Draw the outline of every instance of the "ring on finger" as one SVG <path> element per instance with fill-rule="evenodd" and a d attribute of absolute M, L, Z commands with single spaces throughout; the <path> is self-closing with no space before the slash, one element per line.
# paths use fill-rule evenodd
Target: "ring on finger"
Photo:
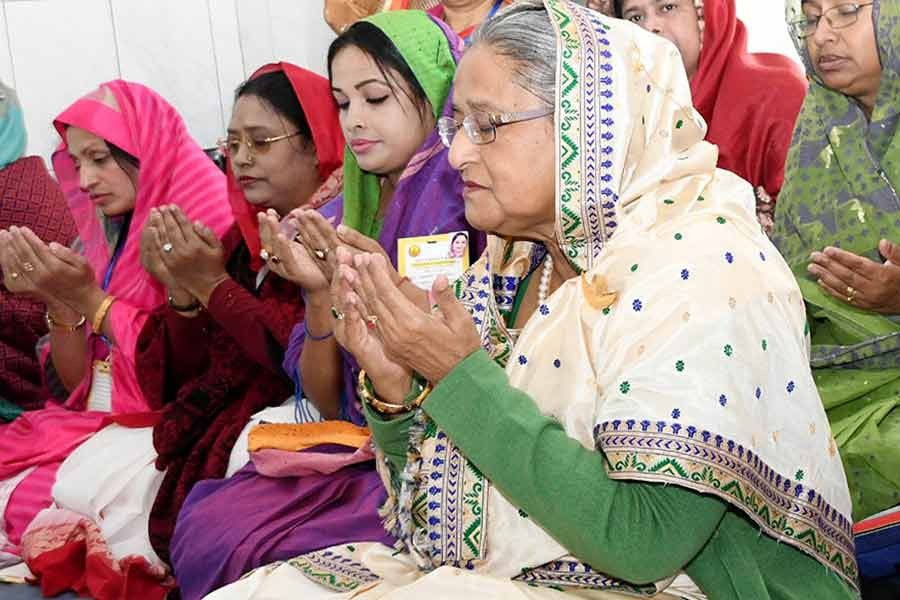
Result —
<path fill-rule="evenodd" d="M 326 247 L 322 249 L 315 249 L 313 252 L 317 259 L 324 261 L 327 257 L 329 253 L 330 249 Z"/>
<path fill-rule="evenodd" d="M 277 265 L 281 263 L 281 258 L 276 255 L 272 254 L 269 259 L 271 263 Z"/>
<path fill-rule="evenodd" d="M 162 247 L 162 251 L 166 253 L 170 253 L 172 252 L 174 248 L 172 244 L 168 242 L 165 242 Z"/>
<path fill-rule="evenodd" d="M 11 272 L 10 274 L 10 278 L 15 280 L 16 279 L 19 277 L 19 273 L 15 272 Z"/>
<path fill-rule="evenodd" d="M 269 250 L 265 248 L 264 248 L 260 251 L 259 255 L 261 259 L 265 262 L 267 262 L 270 260 L 271 254 Z"/>
<path fill-rule="evenodd" d="M 847 286 L 846 290 L 847 298 L 847 302 L 851 304 L 853 303 L 857 294 L 857 291 L 851 286 Z"/>
<path fill-rule="evenodd" d="M 30 262 L 25 261 L 22 265 L 23 270 L 26 272 L 31 272 L 35 269 L 34 265 Z"/>
<path fill-rule="evenodd" d="M 375 315 L 370 315 L 365 318 L 366 325 L 368 329 L 373 330 L 376 326 L 379 318 Z"/>
<path fill-rule="evenodd" d="M 345 317 L 344 313 L 339 310 L 334 306 L 331 306 L 331 313 L 334 318 L 339 321 L 343 320 Z"/>

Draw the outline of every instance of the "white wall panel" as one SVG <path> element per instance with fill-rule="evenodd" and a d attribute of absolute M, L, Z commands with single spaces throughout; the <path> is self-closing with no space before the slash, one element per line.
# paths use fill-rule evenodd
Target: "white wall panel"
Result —
<path fill-rule="evenodd" d="M 9 39 L 7 33 L 7 27 L 5 9 L 5 4 L 0 4 L 0 80 L 10 86 L 15 87 L 15 81 L 11 55 L 9 51 Z"/>
<path fill-rule="evenodd" d="M 270 4 L 268 0 L 236 0 L 236 10 L 240 35 L 240 43 L 243 54 L 243 67 L 246 75 L 251 74 L 257 67 L 275 60 L 276 56 L 273 41 L 273 25 L 270 10 Z"/>
<path fill-rule="evenodd" d="M 785 21 L 784 0 L 737 0 L 737 16 L 746 24 L 748 31 L 748 47 L 751 52 L 774 52 L 784 54 L 799 62 L 799 57 L 789 35 Z"/>
<path fill-rule="evenodd" d="M 299 2 L 295 0 L 268 0 L 272 30 L 272 42 L 275 55 L 300 66 L 323 75 L 327 73 L 326 57 L 328 48 L 335 35 L 325 22 L 320 2 Z"/>
<path fill-rule="evenodd" d="M 73 101 L 96 88 L 99 83 L 116 78 L 119 72 L 117 54 L 108 0 L 33 0 L 27 1 L 4 2 L 17 92 L 23 104 L 29 136 L 29 152 L 49 157 L 58 140 L 51 122 L 54 117 Z"/>
<path fill-rule="evenodd" d="M 237 0 L 206 0 L 208 5 L 212 32 L 221 102 L 222 123 L 220 131 L 225 132 L 230 116 L 234 91 L 239 84 L 244 81 L 249 74 L 244 68 L 243 53 L 237 14 Z"/>
<path fill-rule="evenodd" d="M 204 146 L 212 146 L 220 135 L 223 119 L 209 13 L 206 0 L 154 0 L 150 2 L 135 2 L 131 0 L 112 0 L 115 31 L 118 44 L 122 78 L 148 85 L 169 101 L 183 117 L 191 134 Z"/>

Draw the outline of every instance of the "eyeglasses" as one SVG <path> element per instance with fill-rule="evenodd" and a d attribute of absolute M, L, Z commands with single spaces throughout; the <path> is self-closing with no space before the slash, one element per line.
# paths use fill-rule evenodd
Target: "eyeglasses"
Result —
<path fill-rule="evenodd" d="M 439 135 L 443 144 L 449 149 L 457 132 L 462 127 L 473 144 L 480 145 L 491 144 L 496 138 L 496 129 L 506 125 L 537 119 L 554 113 L 552 108 L 544 108 L 526 111 L 496 114 L 481 112 L 475 112 L 466 116 L 461 123 L 451 117 L 443 117 L 438 120 L 437 126 Z"/>
<path fill-rule="evenodd" d="M 245 144 L 247 147 L 249 160 L 251 163 L 256 155 L 265 155 L 269 150 L 271 145 L 275 142 L 294 137 L 301 134 L 298 132 L 259 139 L 255 139 L 245 136 L 230 136 L 217 142 L 221 152 L 228 157 L 234 157 L 239 153 L 241 144 Z"/>
<path fill-rule="evenodd" d="M 819 24 L 820 20 L 824 17 L 831 29 L 835 30 L 845 28 L 855 24 L 858 20 L 860 9 L 867 6 L 871 6 L 873 2 L 863 4 L 855 3 L 846 3 L 835 6 L 827 10 L 821 16 L 807 16 L 802 19 L 791 22 L 790 25 L 794 33 L 798 38 L 803 39 L 807 38 L 815 33 Z"/>

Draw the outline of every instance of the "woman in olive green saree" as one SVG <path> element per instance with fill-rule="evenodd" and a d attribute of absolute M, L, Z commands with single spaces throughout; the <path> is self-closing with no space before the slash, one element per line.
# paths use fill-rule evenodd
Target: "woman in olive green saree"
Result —
<path fill-rule="evenodd" d="M 891 2 L 848 3 L 844 0 L 788 0 L 788 18 L 810 78 L 810 88 L 796 128 L 777 208 L 773 240 L 796 274 L 806 302 L 812 343 L 811 359 L 814 375 L 844 462 L 857 520 L 900 503 L 900 201 L 896 190 L 900 182 L 900 138 L 898 132 L 898 100 L 900 96 L 900 4 Z"/>

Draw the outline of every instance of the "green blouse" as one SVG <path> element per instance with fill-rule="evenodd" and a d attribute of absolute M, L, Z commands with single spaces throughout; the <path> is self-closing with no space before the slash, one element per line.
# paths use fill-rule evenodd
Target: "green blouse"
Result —
<path fill-rule="evenodd" d="M 480 349 L 469 356 L 438 384 L 423 405 L 426 412 L 506 498 L 526 512 L 569 551 L 596 570 L 633 584 L 648 584 L 684 571 L 712 599 L 847 599 L 860 597 L 836 575 L 805 553 L 762 534 L 755 525 L 721 499 L 679 487 L 650 483 L 611 480 L 607 475 L 603 453 L 587 449 L 567 435 L 559 423 L 541 414 L 530 396 L 509 385 L 505 372 Z M 404 469 L 411 414 L 389 421 L 366 405 L 366 415 L 377 445 L 384 451 L 395 474 Z M 568 483 L 564 486 L 545 484 L 551 481 Z"/>

